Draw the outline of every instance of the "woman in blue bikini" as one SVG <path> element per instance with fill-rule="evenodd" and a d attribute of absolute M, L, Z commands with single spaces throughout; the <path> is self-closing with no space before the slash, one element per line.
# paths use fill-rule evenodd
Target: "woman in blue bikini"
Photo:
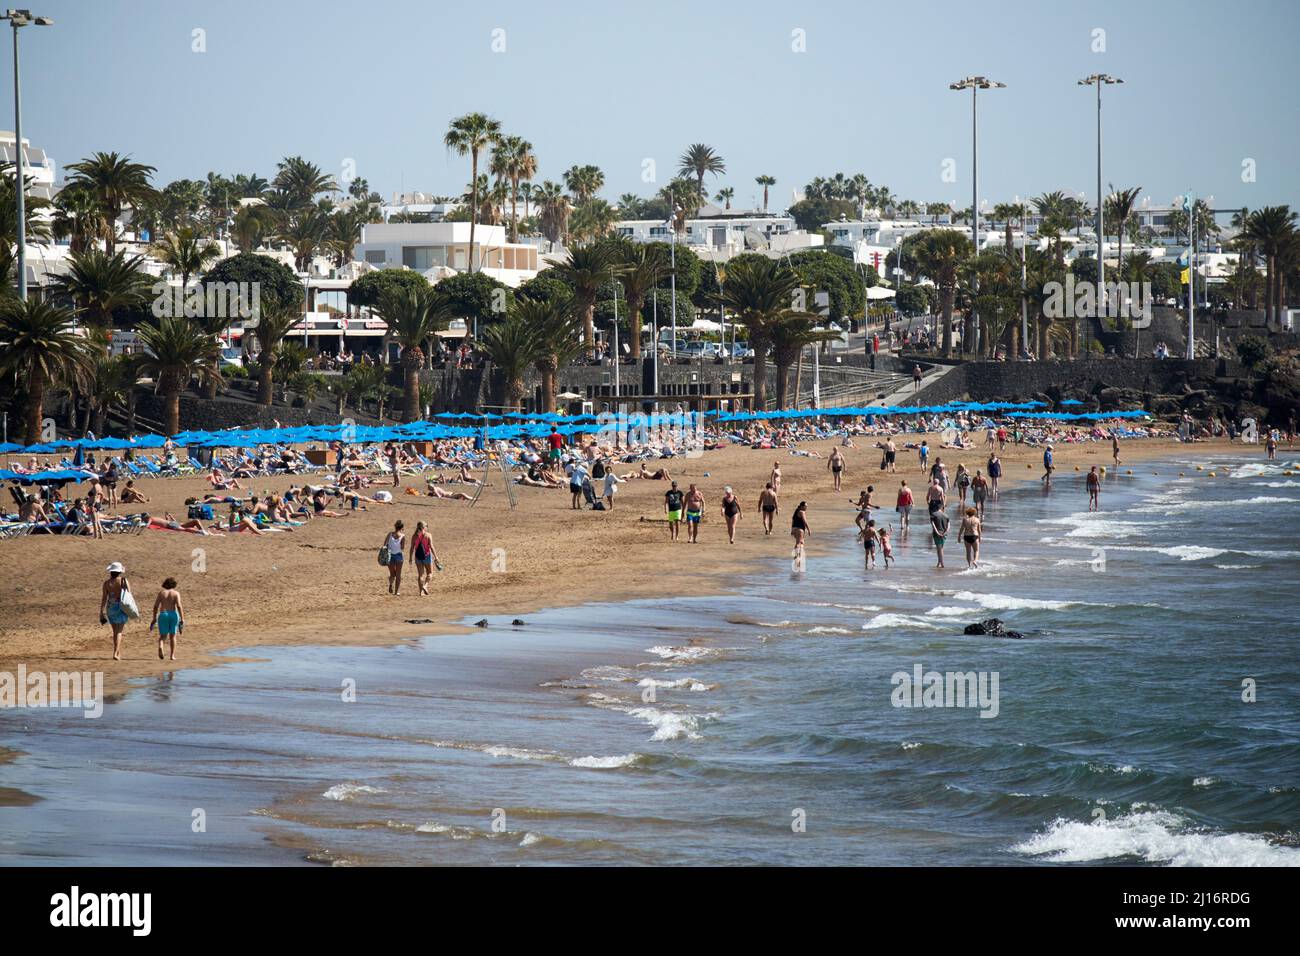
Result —
<path fill-rule="evenodd" d="M 124 591 L 129 591 L 129 585 L 125 573 L 125 567 L 119 562 L 113 562 L 106 569 L 109 575 L 102 588 L 100 615 L 100 624 L 110 624 L 112 629 L 113 651 L 114 660 L 121 660 L 122 630 L 129 619 L 121 599 Z"/>

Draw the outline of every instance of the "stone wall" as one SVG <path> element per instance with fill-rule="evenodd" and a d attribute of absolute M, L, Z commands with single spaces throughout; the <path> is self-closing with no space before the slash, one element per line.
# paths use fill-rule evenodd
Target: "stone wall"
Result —
<path fill-rule="evenodd" d="M 1177 393 L 1193 383 L 1212 383 L 1215 378 L 1240 374 L 1238 363 L 1220 359 L 1180 360 L 1099 358 L 1070 361 L 1020 362 L 976 362 L 961 365 L 908 400 L 911 405 L 941 404 L 952 401 L 1027 401 L 1043 395 L 1056 396 L 1079 394 L 1096 395 L 1104 389 L 1125 389 L 1151 395 Z"/>

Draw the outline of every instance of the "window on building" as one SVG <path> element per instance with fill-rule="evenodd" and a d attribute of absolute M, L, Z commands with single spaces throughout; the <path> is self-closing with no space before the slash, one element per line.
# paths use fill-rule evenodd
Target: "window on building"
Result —
<path fill-rule="evenodd" d="M 369 249 L 365 251 L 365 262 L 369 264 L 382 265 L 386 263 L 386 252 L 382 249 Z"/>
<path fill-rule="evenodd" d="M 436 266 L 445 266 L 447 261 L 446 248 L 439 246 L 404 246 L 402 250 L 402 264 L 416 271 L 426 271 Z"/>

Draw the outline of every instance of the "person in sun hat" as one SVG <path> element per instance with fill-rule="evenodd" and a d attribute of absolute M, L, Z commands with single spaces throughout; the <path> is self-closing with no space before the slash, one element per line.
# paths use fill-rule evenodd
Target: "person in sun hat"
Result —
<path fill-rule="evenodd" d="M 113 651 L 114 660 L 121 660 L 121 646 L 123 629 L 129 617 L 123 603 L 123 594 L 130 591 L 123 563 L 114 561 L 106 569 L 109 577 L 103 582 L 101 598 L 100 623 L 110 625 L 112 629 Z"/>

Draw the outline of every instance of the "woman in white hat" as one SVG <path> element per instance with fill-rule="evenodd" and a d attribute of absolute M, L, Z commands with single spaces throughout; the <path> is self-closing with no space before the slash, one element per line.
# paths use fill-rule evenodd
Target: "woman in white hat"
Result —
<path fill-rule="evenodd" d="M 100 624 L 110 624 L 112 629 L 113 651 L 114 660 L 121 660 L 121 646 L 123 629 L 128 619 L 128 615 L 122 603 L 122 594 L 130 590 L 124 567 L 120 562 L 114 562 L 107 567 L 108 579 L 103 583 L 100 612 Z"/>

